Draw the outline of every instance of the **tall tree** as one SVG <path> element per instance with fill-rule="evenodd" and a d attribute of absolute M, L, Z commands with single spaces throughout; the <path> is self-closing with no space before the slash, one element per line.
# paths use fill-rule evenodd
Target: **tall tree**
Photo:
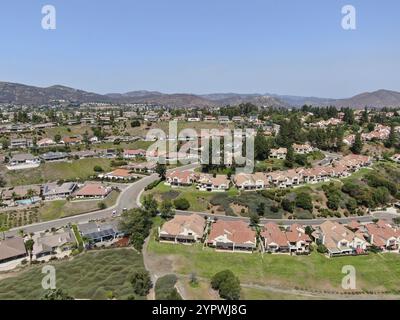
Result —
<path fill-rule="evenodd" d="M 360 154 L 362 152 L 363 146 L 362 138 L 361 137 L 361 133 L 357 133 L 355 137 L 355 140 L 351 148 L 351 151 L 356 154 Z"/>
<path fill-rule="evenodd" d="M 387 140 L 386 139 L 385 146 L 388 148 L 392 148 L 396 146 L 396 135 L 395 128 L 394 124 L 391 124 L 390 129 L 390 133 Z"/>
<path fill-rule="evenodd" d="M 289 168 L 293 168 L 295 161 L 295 157 L 294 150 L 292 145 L 291 145 L 287 148 L 287 152 L 285 162 L 285 166 Z"/>
<path fill-rule="evenodd" d="M 255 138 L 254 143 L 254 153 L 255 159 L 261 161 L 266 160 L 269 156 L 270 150 L 268 142 L 264 135 L 262 131 L 259 130 Z"/>

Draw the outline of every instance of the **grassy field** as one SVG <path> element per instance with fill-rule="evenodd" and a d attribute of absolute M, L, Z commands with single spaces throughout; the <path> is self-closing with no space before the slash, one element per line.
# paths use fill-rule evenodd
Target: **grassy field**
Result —
<path fill-rule="evenodd" d="M 143 197 L 148 194 L 153 194 L 155 198 L 159 201 L 166 199 L 174 200 L 177 199 L 184 198 L 188 200 L 191 206 L 190 206 L 189 210 L 194 211 L 204 212 L 208 211 L 209 202 L 212 198 L 218 194 L 223 194 L 229 196 L 234 196 L 239 193 L 237 189 L 232 188 L 225 193 L 210 192 L 197 190 L 194 186 L 191 187 L 173 188 L 164 184 L 165 183 L 160 183 L 157 187 L 144 193 L 142 196 Z"/>
<path fill-rule="evenodd" d="M 93 170 L 94 166 L 98 165 L 102 167 L 104 171 L 109 171 L 111 168 L 109 159 L 82 159 L 70 162 L 55 162 L 42 164 L 40 167 L 34 169 L 11 171 L 5 169 L 5 178 L 9 186 L 37 184 L 63 179 L 66 180 L 84 180 L 95 174 Z"/>
<path fill-rule="evenodd" d="M 39 209 L 39 213 L 42 221 L 48 221 L 61 218 L 99 210 L 98 204 L 101 202 L 105 203 L 108 208 L 115 204 L 119 194 L 117 191 L 113 191 L 105 200 L 99 201 L 101 200 L 73 201 L 59 200 L 47 202 Z"/>
<path fill-rule="evenodd" d="M 144 268 L 142 255 L 131 249 L 112 249 L 108 250 L 96 251 L 82 254 L 69 261 L 62 261 L 51 263 L 56 269 L 56 281 L 57 288 L 61 288 L 77 299 L 106 299 L 109 292 L 112 292 L 117 299 L 125 299 L 134 294 L 130 282 L 130 278 L 135 271 L 143 270 Z M 41 272 L 43 266 L 32 266 L 13 277 L 4 279 L 0 281 L 0 300 L 13 300 L 28 299 L 35 300 L 40 299 L 44 292 L 42 288 L 41 283 L 44 275 Z M 144 297 L 136 296 L 135 299 L 144 299 Z"/>
<path fill-rule="evenodd" d="M 365 256 L 329 259 L 319 253 L 313 253 L 309 256 L 295 256 L 262 254 L 230 253 L 220 253 L 208 248 L 203 249 L 201 245 L 187 246 L 163 244 L 156 242 L 153 237 L 148 248 L 149 253 L 168 259 L 172 259 L 173 271 L 180 274 L 188 275 L 192 272 L 196 272 L 201 277 L 210 278 L 216 273 L 227 268 L 232 270 L 240 279 L 242 283 L 274 286 L 288 288 L 297 288 L 310 290 L 314 289 L 323 290 L 336 290 L 341 291 L 342 271 L 343 266 L 350 265 L 355 267 L 357 275 L 357 290 L 379 291 L 384 290 L 398 290 L 400 286 L 400 256 L 393 254 L 372 254 Z"/>

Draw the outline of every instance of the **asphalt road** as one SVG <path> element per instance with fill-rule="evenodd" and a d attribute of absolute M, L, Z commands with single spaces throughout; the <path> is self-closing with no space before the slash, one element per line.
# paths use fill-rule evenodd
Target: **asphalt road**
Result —
<path fill-rule="evenodd" d="M 131 184 L 121 192 L 114 206 L 106 209 L 84 214 L 53 220 L 46 222 L 42 222 L 12 229 L 6 233 L 7 238 L 18 234 L 18 230 L 24 230 L 24 232 L 31 233 L 44 231 L 53 228 L 59 228 L 67 225 L 70 223 L 75 224 L 89 222 L 87 221 L 102 219 L 112 217 L 113 210 L 117 211 L 117 215 L 121 214 L 124 208 L 131 209 L 138 207 L 138 200 L 145 187 L 158 179 L 158 174 L 153 174 Z M 197 163 L 180 167 L 180 169 L 193 169 L 197 167 Z"/>
<path fill-rule="evenodd" d="M 140 207 L 140 196 L 146 186 L 158 179 L 158 174 L 153 174 L 131 184 L 125 189 L 120 194 L 115 205 L 107 209 L 79 215 L 59 219 L 46 222 L 42 222 L 12 229 L 5 234 L 9 237 L 16 235 L 20 229 L 28 233 L 44 231 L 53 228 L 59 228 L 65 226 L 70 223 L 75 224 L 89 222 L 87 221 L 102 219 L 112 217 L 113 210 L 117 211 L 117 215 L 121 214 L 124 208 L 130 209 Z M 353 220 L 361 222 L 372 222 L 375 218 L 390 219 L 400 216 L 385 212 L 379 211 L 374 212 L 370 215 L 361 217 L 337 218 L 333 218 L 328 220 L 344 223 L 348 223 Z M 289 225 L 296 223 L 311 225 L 317 225 L 322 223 L 328 219 L 297 220 L 275 219 L 260 219 L 260 223 L 274 222 Z M 219 215 L 214 215 L 207 213 L 203 213 L 188 211 L 181 211 L 177 210 L 175 214 L 182 215 L 189 215 L 195 213 L 200 215 L 225 220 L 238 220 L 249 221 L 249 218 L 243 217 L 238 217 Z M 198 167 L 198 164 L 189 164 L 178 169 L 189 170 Z"/>

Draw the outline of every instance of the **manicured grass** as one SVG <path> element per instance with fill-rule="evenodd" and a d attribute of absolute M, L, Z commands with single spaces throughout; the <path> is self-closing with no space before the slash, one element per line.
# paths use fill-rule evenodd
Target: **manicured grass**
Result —
<path fill-rule="evenodd" d="M 53 181 L 57 181 L 62 179 L 67 180 L 84 180 L 96 174 L 92 169 L 97 165 L 102 167 L 104 171 L 109 171 L 111 168 L 109 159 L 82 159 L 69 162 L 62 162 L 44 163 L 39 167 L 34 169 L 11 171 L 5 170 L 5 178 L 9 186 L 37 184 Z"/>
<path fill-rule="evenodd" d="M 393 254 L 371 254 L 367 256 L 345 257 L 329 259 L 319 253 L 313 253 L 309 256 L 297 256 L 275 255 L 256 253 L 252 254 L 242 253 L 228 253 L 216 252 L 210 248 L 203 249 L 201 245 L 188 246 L 163 244 L 152 239 L 148 248 L 149 252 L 159 255 L 167 255 L 174 259 L 175 272 L 188 275 L 192 272 L 196 272 L 199 276 L 210 278 L 216 273 L 227 268 L 232 270 L 240 279 L 244 283 L 251 283 L 263 285 L 271 285 L 292 288 L 341 290 L 341 282 L 343 277 L 342 270 L 343 266 L 350 265 L 355 267 L 357 275 L 357 290 L 397 290 L 400 286 L 400 256 Z"/>
<path fill-rule="evenodd" d="M 98 204 L 101 202 L 105 203 L 108 208 L 115 204 L 119 194 L 117 191 L 113 191 L 105 200 L 96 200 L 74 201 L 59 200 L 47 202 L 39 209 L 40 216 L 42 221 L 47 221 L 57 219 L 68 216 L 78 215 L 80 214 L 94 211 L 99 210 Z"/>
<path fill-rule="evenodd" d="M 130 296 L 134 295 L 130 281 L 131 277 L 135 271 L 144 270 L 143 260 L 142 255 L 131 249 L 112 249 L 98 251 L 88 252 L 78 256 L 68 261 L 63 261 L 48 263 L 56 268 L 56 281 L 57 288 L 64 290 L 77 299 L 106 299 L 108 292 L 112 291 L 117 299 L 125 299 Z M 40 299 L 44 292 L 41 285 L 43 277 L 42 265 L 29 267 L 17 276 L 0 281 L 0 300 Z M 135 299 L 144 299 L 144 297 L 136 296 Z"/>

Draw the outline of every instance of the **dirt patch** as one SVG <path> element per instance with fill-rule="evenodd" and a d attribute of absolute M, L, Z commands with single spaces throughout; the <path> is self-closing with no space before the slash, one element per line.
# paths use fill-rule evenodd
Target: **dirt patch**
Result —
<path fill-rule="evenodd" d="M 249 208 L 247 206 L 241 205 L 237 203 L 232 203 L 231 202 L 230 207 L 236 215 L 240 216 L 241 215 L 247 215 L 249 212 Z"/>

